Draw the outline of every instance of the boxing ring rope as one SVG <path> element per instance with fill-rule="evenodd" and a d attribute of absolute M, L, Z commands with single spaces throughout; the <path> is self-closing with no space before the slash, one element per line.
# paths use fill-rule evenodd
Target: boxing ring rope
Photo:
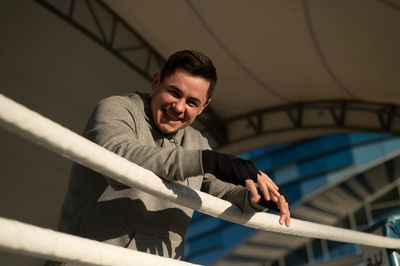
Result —
<path fill-rule="evenodd" d="M 120 247 L 66 234 L 43 228 L 0 217 L 0 226 L 1 230 L 0 243 L 0 250 L 12 252 L 19 254 L 32 256 L 66 262 L 79 263 L 79 265 L 139 265 L 146 265 L 157 266 L 162 265 L 166 266 L 185 265 L 198 265 L 176 260 Z"/>
<path fill-rule="evenodd" d="M 400 249 L 400 240 L 346 229 L 304 221 L 292 218 L 290 228 L 279 224 L 279 215 L 264 213 L 258 213 L 248 214 L 242 213 L 238 207 L 228 202 L 210 195 L 176 183 L 164 182 L 153 173 L 115 154 L 29 109 L 0 94 L 0 123 L 4 128 L 55 152 L 65 157 L 88 167 L 129 186 L 133 186 L 146 192 L 209 215 L 232 222 L 258 229 L 280 233 L 306 237 L 373 246 L 378 247 L 396 249 Z M 11 246 L 11 239 L 8 243 L 1 240 L 4 236 L 0 234 L 0 248 L 7 249 L 7 246 Z M 2 231 L 7 230 L 10 225 L 1 223 Z M 24 241 L 24 238 L 14 237 L 12 242 Z M 47 247 L 54 252 L 55 247 Z M 40 241 L 40 237 L 35 240 Z M 44 244 L 43 249 L 47 249 Z M 59 236 L 54 235 L 55 239 Z"/>

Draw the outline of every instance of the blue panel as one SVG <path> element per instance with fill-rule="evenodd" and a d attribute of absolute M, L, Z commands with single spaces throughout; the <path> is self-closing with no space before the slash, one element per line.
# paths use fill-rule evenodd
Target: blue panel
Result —
<path fill-rule="evenodd" d="M 189 260 L 186 256 L 184 259 L 184 261 L 185 261 L 196 264 L 205 265 L 210 265 L 216 261 L 221 255 L 222 254 L 222 250 L 220 248 L 216 248 L 213 250 L 209 250 L 209 252 L 206 252 L 195 257 L 190 257 Z M 185 252 L 187 248 L 187 247 L 185 244 Z"/>
<path fill-rule="evenodd" d="M 385 154 L 390 153 L 399 149 L 400 149 L 400 138 L 396 137 L 397 138 L 391 138 L 386 140 L 382 143 L 384 151 Z"/>
<path fill-rule="evenodd" d="M 208 265 L 214 262 L 228 252 L 241 243 L 257 230 L 255 229 L 240 225 L 232 224 L 228 222 L 221 221 L 229 226 L 224 227 L 219 231 L 213 234 L 205 235 L 201 238 L 191 242 L 185 245 L 185 257 L 190 259 L 184 259 L 194 263 Z M 189 246 L 189 250 L 186 250 L 188 246 Z"/>
<path fill-rule="evenodd" d="M 351 134 L 349 135 L 351 144 L 355 144 L 366 141 L 372 141 L 372 140 L 390 136 L 390 134 L 386 133 L 360 133 L 356 134 Z"/>
<path fill-rule="evenodd" d="M 340 134 L 342 135 L 335 135 L 323 138 L 320 138 L 320 142 L 321 148 L 323 151 L 327 151 L 338 148 L 343 147 L 350 145 L 350 141 L 348 135 L 346 135 Z"/>
<path fill-rule="evenodd" d="M 225 230 L 222 232 L 224 244 L 224 249 L 226 250 L 230 250 L 235 247 L 241 243 L 251 235 L 257 231 L 256 229 L 241 225 L 235 225 L 229 227 Z"/>
<path fill-rule="evenodd" d="M 296 164 L 292 164 L 288 166 L 278 169 L 275 171 L 274 172 L 274 178 L 275 182 L 279 185 L 282 184 L 287 183 L 296 179 L 299 177 L 299 173 L 298 168 Z"/>
<path fill-rule="evenodd" d="M 324 158 L 325 169 L 328 170 L 334 169 L 336 168 L 343 167 L 352 163 L 353 160 L 352 155 L 350 150 L 343 150 L 341 151 L 326 155 Z"/>
<path fill-rule="evenodd" d="M 185 237 L 187 239 L 211 230 L 221 225 L 221 220 L 217 218 L 202 214 L 205 217 L 197 222 L 196 222 L 195 218 L 190 225 L 190 226 Z"/>
<path fill-rule="evenodd" d="M 322 175 L 317 177 L 308 179 L 303 181 L 301 181 L 300 186 L 302 195 L 305 196 L 314 191 L 318 189 L 327 184 L 327 180 L 325 175 Z"/>
<path fill-rule="evenodd" d="M 300 163 L 298 166 L 300 176 L 306 176 L 311 175 L 316 173 L 320 173 L 324 171 L 326 167 L 325 166 L 325 161 L 323 157 L 317 157 L 317 158 Z"/>
<path fill-rule="evenodd" d="M 292 204 L 301 198 L 302 194 L 301 193 L 301 189 L 299 184 L 297 183 L 293 183 L 295 184 L 285 185 L 287 186 L 282 186 L 283 191 L 289 196 L 290 200 L 290 204 Z"/>
<path fill-rule="evenodd" d="M 203 218 L 204 214 L 196 211 L 195 210 L 192 216 L 192 221 L 194 219 Z"/>
<path fill-rule="evenodd" d="M 261 156 L 265 154 L 270 153 L 275 150 L 279 149 L 288 145 L 289 144 L 283 143 L 282 144 L 278 144 L 260 148 L 255 150 L 254 150 L 244 153 L 238 155 L 240 158 L 252 160 L 254 158 Z"/>
<path fill-rule="evenodd" d="M 289 162 L 293 161 L 295 158 L 295 154 L 292 149 L 287 149 L 283 150 L 271 155 L 273 165 L 276 167 Z"/>
<path fill-rule="evenodd" d="M 330 259 L 339 258 L 344 256 L 348 256 L 356 254 L 357 250 L 356 251 L 356 246 L 353 244 L 336 242 L 332 241 L 328 241 L 329 255 Z"/>
<path fill-rule="evenodd" d="M 276 181 L 275 177 L 275 173 L 271 171 L 266 173 L 268 174 L 267 175 L 275 182 L 276 182 L 275 179 Z"/>
<path fill-rule="evenodd" d="M 310 140 L 300 144 L 295 147 L 293 151 L 296 155 L 296 157 L 295 155 L 296 160 L 310 156 L 315 155 L 321 152 L 320 140 L 318 139 L 314 139 L 316 140 Z"/>
<path fill-rule="evenodd" d="M 265 147 L 255 150 L 249 152 L 252 158 L 268 153 L 272 151 L 283 147 L 287 145 L 288 144 L 284 143 L 282 144 L 278 144 Z"/>
<path fill-rule="evenodd" d="M 307 253 L 304 245 L 302 247 L 290 253 L 285 258 L 285 264 L 283 265 L 307 265 L 308 260 Z"/>
<path fill-rule="evenodd" d="M 367 145 L 357 146 L 353 148 L 352 149 L 353 161 L 355 166 L 357 167 L 361 166 L 378 158 L 382 156 L 383 156 L 383 148 L 381 144 L 379 143 L 372 143 Z"/>
<path fill-rule="evenodd" d="M 237 157 L 247 160 L 251 160 L 251 157 L 250 152 L 245 152 L 247 153 L 236 154 Z"/>
<path fill-rule="evenodd" d="M 191 254 L 199 252 L 203 250 L 207 250 L 210 246 L 215 246 L 219 245 L 222 249 L 222 236 L 220 231 L 216 231 L 218 232 L 214 232 L 211 234 L 206 234 L 189 242 L 186 242 L 185 247 L 185 248 L 190 246 L 190 248 L 186 251 L 189 256 L 193 256 Z"/>
<path fill-rule="evenodd" d="M 273 167 L 273 166 L 272 162 L 271 157 L 267 156 L 265 157 L 255 161 L 253 161 L 257 168 L 263 171 L 264 171 Z"/>
<path fill-rule="evenodd" d="M 329 183 L 333 183 L 343 178 L 343 177 L 348 175 L 354 171 L 354 167 L 351 163 L 350 165 L 337 170 L 326 173 L 327 182 Z"/>
<path fill-rule="evenodd" d="M 301 177 L 309 176 L 310 175 L 323 173 L 352 164 L 352 160 L 353 158 L 351 152 L 348 150 L 342 150 L 337 152 L 325 155 L 311 160 L 305 161 L 299 164 L 298 169 L 299 167 L 299 173 Z"/>

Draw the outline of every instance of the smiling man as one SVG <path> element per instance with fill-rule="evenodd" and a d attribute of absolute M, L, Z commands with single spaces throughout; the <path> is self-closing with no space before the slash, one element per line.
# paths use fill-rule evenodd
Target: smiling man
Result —
<path fill-rule="evenodd" d="M 160 72 L 155 73 L 152 84 L 152 95 L 137 93 L 121 96 L 112 96 L 100 101 L 91 115 L 84 132 L 85 137 L 127 159 L 153 172 L 166 182 L 177 182 L 208 193 L 236 204 L 244 212 L 252 212 L 270 209 L 280 212 L 280 223 L 289 226 L 290 220 L 287 198 L 266 174 L 256 169 L 253 163 L 233 156 L 212 151 L 207 141 L 199 132 L 190 126 L 196 118 L 210 102 L 217 80 L 216 70 L 209 58 L 200 52 L 186 50 L 177 52 L 170 57 Z M 191 218 L 193 210 L 172 203 L 120 183 L 78 164 L 74 164 L 72 170 L 67 194 L 63 206 L 59 224 L 60 231 L 101 241 L 119 246 L 178 259 L 182 259 L 184 252 L 183 240 Z M 46 262 L 50 265 L 60 263 Z"/>
<path fill-rule="evenodd" d="M 189 126 L 204 109 L 209 104 L 210 100 L 207 96 L 208 89 L 210 86 L 210 81 L 198 76 L 194 76 L 182 69 L 177 69 L 172 75 L 165 77 L 161 81 L 161 73 L 157 72 L 154 76 L 152 86 L 151 111 L 155 122 L 160 131 L 166 134 L 171 134 L 185 127 Z"/>

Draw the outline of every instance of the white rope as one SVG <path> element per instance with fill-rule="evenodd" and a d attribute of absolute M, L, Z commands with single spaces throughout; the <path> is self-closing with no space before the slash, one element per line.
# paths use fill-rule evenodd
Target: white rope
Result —
<path fill-rule="evenodd" d="M 8 219 L 0 217 L 0 226 L 1 230 L 0 243 L 0 250 L 9 251 L 24 255 L 30 255 L 43 258 L 60 261 L 78 263 L 81 265 L 117 265 L 121 266 L 130 265 L 152 265 L 156 266 L 163 265 L 167 266 L 184 265 L 194 265 L 194 264 L 137 251 L 119 247 L 71 235 L 50 230 Z"/>
<path fill-rule="evenodd" d="M 372 246 L 396 249 L 400 248 L 400 240 L 386 237 L 309 222 L 291 218 L 291 224 L 289 228 L 278 223 L 279 216 L 266 213 L 244 214 L 235 205 L 207 194 L 176 183 L 165 183 L 153 173 L 107 150 L 71 131 L 0 94 L 0 123 L 9 130 L 56 152 L 70 159 L 95 170 L 122 183 L 132 186 L 157 196 L 164 198 L 206 214 L 236 223 L 263 230 L 287 234 Z"/>

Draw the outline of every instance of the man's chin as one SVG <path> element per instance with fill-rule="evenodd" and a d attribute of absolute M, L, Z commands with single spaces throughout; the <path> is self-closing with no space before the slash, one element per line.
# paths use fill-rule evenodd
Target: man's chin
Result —
<path fill-rule="evenodd" d="M 182 126 L 180 125 L 175 125 L 161 124 L 159 127 L 160 131 L 165 134 L 172 134 L 176 132 L 182 128 Z"/>

